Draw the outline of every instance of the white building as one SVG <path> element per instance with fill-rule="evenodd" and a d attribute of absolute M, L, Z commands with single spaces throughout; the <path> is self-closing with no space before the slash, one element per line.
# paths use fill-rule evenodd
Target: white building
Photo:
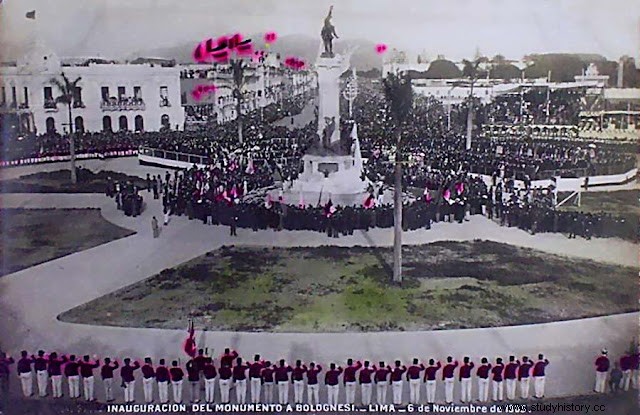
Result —
<path fill-rule="evenodd" d="M 113 63 L 97 59 L 89 60 L 82 64 L 67 64 L 40 43 L 15 63 L 0 65 L 0 111 L 5 117 L 15 115 L 20 122 L 19 130 L 41 133 L 52 131 L 64 133 L 69 131 L 69 116 L 66 104 L 56 104 L 55 100 L 61 93 L 51 80 L 55 78 L 62 81 L 62 73 L 71 81 L 80 78 L 72 111 L 72 122 L 76 131 L 131 130 L 156 131 L 163 127 L 178 128 L 184 124 L 184 113 L 180 101 L 180 77 L 178 68 L 151 64 L 127 64 Z"/>

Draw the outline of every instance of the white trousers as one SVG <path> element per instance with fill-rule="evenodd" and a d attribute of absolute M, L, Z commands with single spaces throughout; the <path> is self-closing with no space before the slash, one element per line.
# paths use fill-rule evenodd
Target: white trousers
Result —
<path fill-rule="evenodd" d="M 461 401 L 464 402 L 470 403 L 472 399 L 472 385 L 471 378 L 462 378 L 461 381 Z"/>
<path fill-rule="evenodd" d="M 545 389 L 545 376 L 537 376 L 539 377 L 534 377 L 534 395 L 536 398 L 540 398 L 544 397 Z"/>
<path fill-rule="evenodd" d="M 19 376 L 21 383 L 22 391 L 25 397 L 29 397 L 32 395 L 33 391 L 32 372 L 27 372 L 23 373 L 20 373 Z"/>
<path fill-rule="evenodd" d="M 426 383 L 427 403 L 435 403 L 436 389 L 436 380 L 427 380 Z"/>
<path fill-rule="evenodd" d="M 361 385 L 362 403 L 364 406 L 368 406 L 371 402 L 372 388 L 372 384 L 370 383 L 365 383 Z"/>
<path fill-rule="evenodd" d="M 622 387 L 624 391 L 628 391 L 630 386 L 631 376 L 631 371 L 630 369 L 628 370 L 623 371 L 622 386 Z"/>
<path fill-rule="evenodd" d="M 273 401 L 273 395 L 274 383 L 272 382 L 265 382 L 264 386 L 264 390 L 265 402 L 268 403 L 272 403 Z"/>
<path fill-rule="evenodd" d="M 311 404 L 319 404 L 319 384 L 318 384 L 307 385 L 308 403 Z"/>
<path fill-rule="evenodd" d="M 40 397 L 45 397 L 47 394 L 47 392 L 48 374 L 46 370 L 36 371 L 36 376 L 39 394 Z"/>
<path fill-rule="evenodd" d="M 486 402 L 488 401 L 489 391 L 489 379 L 487 378 L 479 378 L 478 381 L 478 398 L 480 402 Z"/>
<path fill-rule="evenodd" d="M 393 399 L 393 404 L 398 405 L 402 404 L 402 394 L 403 382 L 401 381 L 394 381 L 393 383 L 392 381 Z"/>
<path fill-rule="evenodd" d="M 632 369 L 631 374 L 631 387 L 637 390 L 640 379 L 639 378 L 639 371 L 636 369 Z"/>
<path fill-rule="evenodd" d="M 215 378 L 210 378 L 212 379 L 205 379 L 205 401 L 208 403 L 212 403 L 214 402 L 215 390 Z"/>
<path fill-rule="evenodd" d="M 445 384 L 445 402 L 448 403 L 452 403 L 453 401 L 454 389 L 454 378 L 447 378 L 444 380 Z"/>
<path fill-rule="evenodd" d="M 88 401 L 92 401 L 94 398 L 94 383 L 95 381 L 93 376 L 83 378 L 83 386 L 85 399 Z"/>
<path fill-rule="evenodd" d="M 105 391 L 105 398 L 107 402 L 114 400 L 113 393 L 113 379 L 111 378 L 105 378 L 104 380 L 103 378 L 103 383 Z"/>
<path fill-rule="evenodd" d="M 606 389 L 606 384 L 607 376 L 608 372 L 602 372 L 596 371 L 595 386 L 595 391 L 599 393 L 605 393 Z"/>
<path fill-rule="evenodd" d="M 339 385 L 329 385 L 327 386 L 328 396 L 328 404 L 331 405 L 337 405 L 338 403 L 339 387 Z"/>
<path fill-rule="evenodd" d="M 182 388 L 183 380 L 179 380 L 181 381 L 172 381 L 171 384 L 172 384 L 173 396 L 174 403 L 181 403 L 182 401 Z"/>
<path fill-rule="evenodd" d="M 507 379 L 505 380 L 506 386 L 506 391 L 507 399 L 509 400 L 513 400 L 515 399 L 516 391 L 516 379 Z"/>
<path fill-rule="evenodd" d="M 502 401 L 503 399 L 503 389 L 504 389 L 502 381 L 498 382 L 499 381 L 492 381 L 493 387 L 493 391 L 492 398 L 493 396 L 493 401 Z"/>
<path fill-rule="evenodd" d="M 526 378 L 522 378 L 520 381 L 521 397 L 523 399 L 528 399 L 529 395 L 530 383 L 530 379 L 531 378 L 527 377 Z"/>
<path fill-rule="evenodd" d="M 259 378 L 251 378 L 250 380 L 251 398 L 251 402 L 255 404 L 256 403 L 260 403 L 261 385 L 261 379 Z"/>
<path fill-rule="evenodd" d="M 293 385 L 294 391 L 294 402 L 297 403 L 303 403 L 304 385 L 304 381 L 302 380 L 295 380 Z"/>
<path fill-rule="evenodd" d="M 410 397 L 409 402 L 412 403 L 416 404 L 419 402 L 420 396 L 420 379 L 410 379 L 409 382 L 410 393 Z"/>
<path fill-rule="evenodd" d="M 239 404 L 245 404 L 246 400 L 246 394 L 247 390 L 246 383 L 246 379 L 241 379 L 243 380 L 237 380 L 235 381 L 236 393 L 236 402 Z"/>
<path fill-rule="evenodd" d="M 190 401 L 193 402 L 199 402 L 200 400 L 200 381 L 189 381 L 190 397 Z"/>
<path fill-rule="evenodd" d="M 288 395 L 289 389 L 288 382 L 286 381 L 279 381 L 277 382 L 278 386 L 278 392 L 279 402 L 280 404 L 284 404 L 288 403 Z"/>
<path fill-rule="evenodd" d="M 125 402 L 133 402 L 135 399 L 135 393 L 134 395 L 135 387 L 135 380 L 134 380 L 130 382 L 125 382 L 125 387 L 124 392 L 125 398 Z"/>
<path fill-rule="evenodd" d="M 230 402 L 229 397 L 229 392 L 231 384 L 231 379 L 220 379 L 219 381 L 219 385 L 221 397 L 221 403 L 225 404 Z"/>
<path fill-rule="evenodd" d="M 169 382 L 167 381 L 161 381 L 163 382 L 158 382 L 158 387 L 159 399 L 160 403 L 167 403 L 169 400 L 168 392 L 169 386 Z"/>
<path fill-rule="evenodd" d="M 62 396 L 62 376 L 60 375 L 54 375 L 52 376 L 51 377 L 52 389 L 52 393 L 54 398 L 58 398 Z"/>
<path fill-rule="evenodd" d="M 69 394 L 71 398 L 78 398 L 80 395 L 79 384 L 79 380 L 80 380 L 78 375 L 73 375 L 75 376 L 69 376 L 68 379 Z"/>
<path fill-rule="evenodd" d="M 387 382 L 385 381 L 386 382 L 381 382 L 377 384 L 376 392 L 377 396 L 377 402 L 380 404 L 386 404 L 387 390 Z"/>
<path fill-rule="evenodd" d="M 152 377 L 150 378 L 143 378 L 143 384 L 144 398 L 146 403 L 149 403 L 153 401 L 153 384 L 155 380 L 156 379 Z"/>
<path fill-rule="evenodd" d="M 345 385 L 346 404 L 353 404 L 355 403 L 356 383 L 357 382 L 347 382 Z"/>

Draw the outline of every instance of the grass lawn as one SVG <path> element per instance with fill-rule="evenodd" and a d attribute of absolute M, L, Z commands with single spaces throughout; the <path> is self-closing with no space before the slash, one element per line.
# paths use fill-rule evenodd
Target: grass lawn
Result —
<path fill-rule="evenodd" d="M 581 195 L 581 205 L 579 208 L 575 203 L 575 198 L 565 203 L 561 208 L 562 210 L 587 212 L 596 213 L 604 212 L 616 215 L 627 215 L 636 217 L 640 217 L 640 190 L 624 190 L 620 191 L 602 192 L 595 191 L 583 192 Z M 566 198 L 571 193 L 558 193 L 558 200 L 560 201 Z"/>
<path fill-rule="evenodd" d="M 78 174 L 78 182 L 73 186 L 70 181 L 70 170 L 61 170 L 50 172 L 42 172 L 24 176 L 15 179 L 0 181 L 0 193 L 104 193 L 109 176 L 115 181 L 131 181 L 139 187 L 146 187 L 146 181 L 138 177 L 110 171 L 102 171 L 95 173 L 87 169 L 81 169 Z"/>
<path fill-rule="evenodd" d="M 88 249 L 136 233 L 107 222 L 101 215 L 99 209 L 0 209 L 0 226 L 3 240 L 0 246 L 0 275 L 5 275 L 57 258 L 76 252 Z"/>
<path fill-rule="evenodd" d="M 426 245 L 403 247 L 405 279 L 401 287 L 390 283 L 392 249 L 355 247 L 279 248 L 223 247 L 143 281 L 71 310 L 60 316 L 63 321 L 105 325 L 166 328 L 185 328 L 189 318 L 193 318 L 197 326 L 215 330 L 305 332 L 329 332 L 442 329 L 498 326 L 534 323 L 626 312 L 637 309 L 637 276 L 633 268 L 610 265 L 581 259 L 570 259 L 541 252 L 488 241 L 456 242 L 445 241 Z"/>

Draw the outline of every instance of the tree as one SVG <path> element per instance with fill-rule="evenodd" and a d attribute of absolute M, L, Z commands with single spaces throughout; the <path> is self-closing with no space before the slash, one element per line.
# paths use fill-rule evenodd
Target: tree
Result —
<path fill-rule="evenodd" d="M 387 78 L 383 80 L 385 98 L 388 110 L 393 119 L 395 131 L 395 144 L 396 148 L 395 153 L 394 190 L 394 255 L 393 282 L 402 282 L 402 161 L 402 132 L 403 126 L 411 113 L 413 105 L 413 92 L 410 79 L 406 74 L 403 78 L 390 73 Z"/>
<path fill-rule="evenodd" d="M 73 185 L 77 183 L 76 165 L 75 144 L 72 111 L 72 107 L 75 101 L 77 86 L 81 79 L 81 77 L 76 78 L 74 81 L 70 81 L 63 72 L 61 75 L 62 80 L 53 77 L 50 82 L 57 87 L 61 95 L 55 99 L 55 103 L 62 103 L 66 105 L 68 110 L 69 130 L 70 159 L 71 181 Z"/>
<path fill-rule="evenodd" d="M 234 85 L 234 89 L 233 93 L 236 100 L 236 108 L 238 128 L 238 140 L 241 145 L 243 142 L 243 121 L 242 112 L 243 90 L 245 83 L 244 71 L 246 67 L 246 65 L 242 59 L 234 59 L 229 62 L 232 70 Z"/>
<path fill-rule="evenodd" d="M 466 151 L 471 149 L 473 114 L 473 88 L 479 74 L 479 66 L 488 60 L 484 57 L 478 57 L 473 61 L 463 60 L 463 76 L 470 78 L 470 88 L 468 104 L 467 119 L 467 133 L 465 145 Z"/>

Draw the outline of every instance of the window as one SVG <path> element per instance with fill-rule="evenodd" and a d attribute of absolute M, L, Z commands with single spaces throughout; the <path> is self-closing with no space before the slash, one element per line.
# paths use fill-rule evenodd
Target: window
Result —
<path fill-rule="evenodd" d="M 75 125 L 75 131 L 80 133 L 84 132 L 84 128 L 83 117 L 79 116 L 77 116 L 74 123 Z"/>
<path fill-rule="evenodd" d="M 48 117 L 46 120 L 46 129 L 47 133 L 54 133 L 55 131 L 55 121 L 53 117 Z"/>
<path fill-rule="evenodd" d="M 29 107 L 29 103 L 28 88 L 26 87 L 23 88 L 24 100 L 24 104 L 25 108 L 27 108 Z"/>
<path fill-rule="evenodd" d="M 111 132 L 112 130 L 111 117 L 109 116 L 104 116 L 103 119 L 103 131 L 107 132 Z"/>
<path fill-rule="evenodd" d="M 141 115 L 137 115 L 134 120 L 135 130 L 136 132 L 140 131 L 144 131 L 144 123 L 143 118 Z"/>
<path fill-rule="evenodd" d="M 14 86 L 12 86 L 12 102 L 14 106 L 17 105 L 17 98 L 16 87 Z"/>
<path fill-rule="evenodd" d="M 134 86 L 134 97 L 137 99 L 142 99 L 141 92 L 141 87 L 139 86 Z"/>
<path fill-rule="evenodd" d="M 119 117 L 119 130 L 122 131 L 127 131 L 128 129 L 128 121 L 126 116 L 123 115 Z"/>
<path fill-rule="evenodd" d="M 126 91 L 125 87 L 123 86 L 119 86 L 117 87 L 118 95 L 118 99 L 122 99 L 125 97 Z"/>
<path fill-rule="evenodd" d="M 108 101 L 110 97 L 109 92 L 109 87 L 105 86 L 102 86 L 101 88 L 101 92 L 102 100 L 104 101 Z"/>
<path fill-rule="evenodd" d="M 168 87 L 166 86 L 161 86 L 160 89 L 160 107 L 168 107 L 170 106 L 168 94 Z"/>
<path fill-rule="evenodd" d="M 169 115 L 165 114 L 164 113 L 161 117 L 161 124 L 162 128 L 169 129 L 170 127 L 170 120 Z"/>
<path fill-rule="evenodd" d="M 84 105 L 82 101 L 82 88 L 80 87 L 76 87 L 74 91 L 73 102 L 74 109 L 75 108 L 84 108 Z"/>
<path fill-rule="evenodd" d="M 2 104 L 5 104 L 6 102 L 6 88 L 3 86 L 1 89 Z"/>

